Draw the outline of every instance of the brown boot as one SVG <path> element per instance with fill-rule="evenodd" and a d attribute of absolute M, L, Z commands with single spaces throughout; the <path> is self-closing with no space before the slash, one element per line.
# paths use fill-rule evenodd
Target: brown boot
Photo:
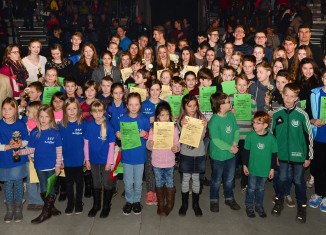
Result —
<path fill-rule="evenodd" d="M 176 189 L 174 187 L 172 188 L 166 188 L 166 200 L 167 202 L 165 208 L 165 214 L 168 215 L 169 215 L 169 214 L 172 210 L 174 206 L 175 198 Z"/>
<path fill-rule="evenodd" d="M 49 196 L 45 198 L 45 203 L 43 207 L 43 209 L 40 215 L 36 218 L 31 221 L 31 223 L 36 224 L 42 223 L 44 221 L 50 218 L 52 215 L 51 211 L 54 205 L 54 204 L 56 197 L 55 195 L 49 195 Z"/>
<path fill-rule="evenodd" d="M 53 206 L 51 210 L 51 214 L 52 216 L 56 216 L 61 215 L 61 211 L 58 210 L 58 208 L 57 210 L 53 204 Z M 45 197 L 46 193 L 40 193 L 40 195 L 44 203 L 45 203 Z"/>
<path fill-rule="evenodd" d="M 163 216 L 165 215 L 164 206 L 165 203 L 164 188 L 162 187 L 158 188 L 156 188 L 156 192 L 158 204 L 157 213 L 158 215 Z"/>

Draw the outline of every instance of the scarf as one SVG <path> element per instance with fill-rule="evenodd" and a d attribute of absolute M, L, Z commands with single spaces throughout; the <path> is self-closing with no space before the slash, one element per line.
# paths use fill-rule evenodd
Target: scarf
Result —
<path fill-rule="evenodd" d="M 20 91 L 24 90 L 26 88 L 27 84 L 26 80 L 27 80 L 29 76 L 28 72 L 23 64 L 17 63 L 11 60 L 7 61 L 7 63 L 10 69 L 10 77 L 15 80 L 18 86 Z"/>

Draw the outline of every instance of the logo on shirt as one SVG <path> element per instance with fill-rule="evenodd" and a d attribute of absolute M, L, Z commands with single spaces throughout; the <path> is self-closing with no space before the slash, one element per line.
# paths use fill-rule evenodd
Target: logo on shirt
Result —
<path fill-rule="evenodd" d="M 71 133 L 74 135 L 82 135 L 82 128 L 77 128 Z"/>
<path fill-rule="evenodd" d="M 283 123 L 283 121 L 282 117 L 278 117 L 276 120 L 277 124 L 279 124 Z"/>
<path fill-rule="evenodd" d="M 263 150 L 265 148 L 265 144 L 263 143 L 258 143 L 257 146 L 258 149 Z"/>
<path fill-rule="evenodd" d="M 142 113 L 147 114 L 151 114 L 152 113 L 151 108 L 144 108 L 144 112 Z"/>
<path fill-rule="evenodd" d="M 294 127 L 298 127 L 299 125 L 299 121 L 298 120 L 294 120 L 294 119 L 291 121 L 291 125 Z"/>
<path fill-rule="evenodd" d="M 54 137 L 48 137 L 46 141 L 43 143 L 50 144 L 54 144 Z"/>
<path fill-rule="evenodd" d="M 231 126 L 226 126 L 225 131 L 228 135 L 230 132 L 231 134 L 232 130 Z"/>

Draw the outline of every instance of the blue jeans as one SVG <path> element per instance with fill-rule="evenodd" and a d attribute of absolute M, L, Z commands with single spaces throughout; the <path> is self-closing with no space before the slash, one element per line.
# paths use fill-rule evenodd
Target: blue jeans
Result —
<path fill-rule="evenodd" d="M 144 164 L 138 164 L 134 165 L 123 163 L 124 176 L 123 178 L 124 182 L 125 196 L 127 202 L 132 203 L 140 202 L 141 198 L 142 186 L 142 180 L 144 169 Z"/>
<path fill-rule="evenodd" d="M 282 199 L 285 195 L 285 186 L 287 178 L 291 178 L 289 179 L 294 182 L 295 186 L 296 199 L 298 204 L 306 204 L 307 200 L 306 191 L 306 187 L 304 177 L 305 168 L 303 167 L 303 163 L 297 164 L 292 164 L 285 162 L 280 162 L 279 172 L 279 176 L 281 187 L 280 196 Z"/>
<path fill-rule="evenodd" d="M 47 179 L 55 173 L 55 170 L 44 171 L 36 170 L 37 174 L 40 184 L 40 189 L 42 193 L 45 193 L 47 190 Z M 50 193 L 51 195 L 55 195 L 55 187 L 53 187 Z"/>
<path fill-rule="evenodd" d="M 267 177 L 262 177 L 249 175 L 248 180 L 248 186 L 246 192 L 245 204 L 248 205 L 253 205 L 255 199 L 255 205 L 257 206 L 261 206 L 263 205 L 264 193 L 265 184 L 267 179 Z"/>
<path fill-rule="evenodd" d="M 38 183 L 30 183 L 30 179 L 29 174 L 30 176 L 29 169 L 29 162 L 27 162 L 27 172 L 28 170 L 27 180 L 28 198 L 28 204 L 33 204 L 42 205 L 44 204 L 43 201 L 40 196 L 40 188 Z"/>
<path fill-rule="evenodd" d="M 153 167 L 154 172 L 155 176 L 156 183 L 156 187 L 160 188 L 161 187 L 166 186 L 166 188 L 173 188 L 174 186 L 173 177 L 174 167 L 168 168 L 161 168 Z"/>
<path fill-rule="evenodd" d="M 275 192 L 275 196 L 278 198 L 280 198 L 281 184 L 279 177 L 279 170 L 275 170 L 274 173 L 273 183 L 273 187 Z M 293 173 L 294 172 L 289 172 L 287 173 L 291 176 L 288 178 L 287 179 L 285 185 L 285 196 L 287 196 L 291 194 L 292 183 Z"/>
<path fill-rule="evenodd" d="M 222 180 L 223 182 L 225 200 L 230 200 L 234 199 L 233 188 L 233 182 L 235 173 L 235 169 L 236 159 L 235 157 L 232 158 L 224 161 L 220 161 L 211 159 L 211 166 L 212 170 L 211 177 L 210 196 L 210 200 L 213 201 L 217 201 L 219 198 L 219 191 Z"/>

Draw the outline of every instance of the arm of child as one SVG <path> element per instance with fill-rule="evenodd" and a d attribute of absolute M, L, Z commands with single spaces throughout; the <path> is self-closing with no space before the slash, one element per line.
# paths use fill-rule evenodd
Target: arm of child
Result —
<path fill-rule="evenodd" d="M 91 168 L 89 160 L 89 144 L 88 140 L 85 139 L 84 142 L 84 159 L 86 166 L 87 170 L 91 170 Z"/>
<path fill-rule="evenodd" d="M 213 144 L 215 145 L 222 150 L 226 150 L 228 151 L 230 150 L 232 146 L 229 144 L 225 142 L 221 139 L 217 138 L 213 138 L 215 139 L 212 139 Z"/>
<path fill-rule="evenodd" d="M 177 127 L 175 126 L 174 132 L 173 147 L 171 149 L 172 152 L 175 153 L 179 152 L 180 150 L 179 136 L 179 132 Z"/>
<path fill-rule="evenodd" d="M 115 148 L 115 144 L 116 143 L 112 142 L 110 143 L 109 144 L 109 150 L 107 159 L 107 163 L 105 167 L 105 171 L 107 171 L 111 170 L 112 165 L 114 165 L 114 156 Z"/>
<path fill-rule="evenodd" d="M 276 170 L 278 167 L 278 162 L 277 153 L 272 153 L 271 164 L 271 169 L 269 175 L 269 179 L 273 179 L 274 175 L 275 168 Z"/>
<path fill-rule="evenodd" d="M 55 171 L 57 176 L 59 175 L 61 171 L 62 157 L 62 146 L 58 146 L 60 147 L 56 147 L 56 160 Z"/>
<path fill-rule="evenodd" d="M 153 148 L 154 141 L 153 140 L 153 128 L 151 128 L 149 134 L 148 139 L 146 143 L 146 146 L 148 150 L 152 150 Z"/>
<path fill-rule="evenodd" d="M 244 149 L 243 156 L 242 154 L 243 167 L 243 171 L 246 176 L 250 175 L 249 174 L 249 171 L 247 165 L 248 167 L 249 162 L 250 152 L 250 150 Z"/>
<path fill-rule="evenodd" d="M 19 155 L 26 155 L 33 154 L 35 152 L 35 148 L 27 148 L 25 149 L 21 149 L 18 151 L 17 151 Z"/>

